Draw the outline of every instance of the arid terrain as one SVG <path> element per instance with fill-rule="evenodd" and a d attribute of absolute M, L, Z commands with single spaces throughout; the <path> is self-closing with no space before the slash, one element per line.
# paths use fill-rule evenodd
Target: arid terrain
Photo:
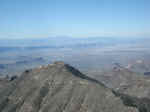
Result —
<path fill-rule="evenodd" d="M 48 47 L 35 47 L 27 46 L 7 47 L 5 46 L 1 47 L 0 66 L 0 72 L 1 76 L 0 81 L 0 111 L 3 112 L 62 112 L 60 111 L 71 112 L 78 111 L 83 112 L 88 111 L 95 112 L 99 111 L 108 112 L 150 112 L 149 104 L 150 106 L 150 75 L 149 46 L 146 41 L 145 44 L 141 44 L 136 40 L 135 45 L 128 42 L 121 45 L 120 43 L 109 43 L 109 39 L 104 39 L 92 43 L 85 39 L 88 43 L 75 44 L 71 46 L 67 43 L 62 46 Z M 59 61 L 54 62 L 56 60 L 63 60 Z M 98 44 L 103 43 L 102 46 Z M 102 42 L 105 40 L 105 44 Z"/>
<path fill-rule="evenodd" d="M 1 51 L 0 60 L 0 74 L 3 75 L 11 75 L 9 76 L 16 75 L 20 75 L 24 70 L 48 64 L 60 60 L 72 65 L 79 69 L 81 71 L 87 74 L 98 75 L 102 72 L 109 71 L 110 71 L 117 65 L 119 65 L 125 68 L 127 68 L 134 72 L 136 72 L 139 74 L 144 74 L 148 75 L 150 70 L 150 63 L 149 58 L 150 54 L 149 49 L 150 48 L 149 41 L 150 41 L 147 37 L 146 39 L 141 38 L 137 39 L 138 38 L 127 40 L 129 39 L 103 38 L 77 38 L 72 38 L 66 37 L 66 42 L 64 37 L 63 39 L 59 38 L 54 38 L 34 40 L 30 39 L 26 40 L 15 40 L 10 42 L 12 43 L 9 44 L 10 40 L 6 41 L 2 40 L 0 42 L 0 53 Z"/>

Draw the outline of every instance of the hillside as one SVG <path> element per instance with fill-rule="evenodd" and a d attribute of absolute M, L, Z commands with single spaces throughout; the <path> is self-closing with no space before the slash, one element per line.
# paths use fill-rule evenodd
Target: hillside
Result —
<path fill-rule="evenodd" d="M 1 99 L 0 100 L 0 112 L 88 112 L 86 111 L 95 112 L 137 112 L 136 106 L 132 107 L 129 107 L 125 105 L 123 100 L 121 99 L 120 95 L 116 96 L 115 97 L 116 93 L 112 92 L 112 90 L 107 88 L 102 84 L 98 81 L 88 77 L 69 65 L 65 64 L 62 62 L 54 62 L 56 63 L 50 65 L 37 68 L 31 70 L 27 70 L 23 73 L 21 77 L 13 81 L 10 81 L 8 85 L 1 89 L 0 94 Z"/>

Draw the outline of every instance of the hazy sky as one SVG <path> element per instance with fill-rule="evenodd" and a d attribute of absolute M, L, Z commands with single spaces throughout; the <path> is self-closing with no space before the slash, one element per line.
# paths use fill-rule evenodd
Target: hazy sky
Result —
<path fill-rule="evenodd" d="M 0 0 L 0 38 L 29 38 L 59 36 L 85 37 L 100 36 L 150 36 L 150 0 Z"/>

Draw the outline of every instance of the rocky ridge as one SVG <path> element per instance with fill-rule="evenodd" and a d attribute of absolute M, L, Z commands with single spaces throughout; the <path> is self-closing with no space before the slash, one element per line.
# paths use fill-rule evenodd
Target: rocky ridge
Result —
<path fill-rule="evenodd" d="M 55 62 L 55 63 L 30 70 L 26 70 L 20 77 L 12 81 L 0 90 L 0 112 L 150 112 L 149 108 L 150 102 L 149 98 L 143 98 L 133 97 L 129 95 L 124 94 L 108 88 L 106 87 L 100 82 L 83 74 L 71 66 L 62 62 Z"/>

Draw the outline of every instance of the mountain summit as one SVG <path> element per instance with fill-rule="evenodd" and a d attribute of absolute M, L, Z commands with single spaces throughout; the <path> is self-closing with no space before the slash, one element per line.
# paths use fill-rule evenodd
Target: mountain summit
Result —
<path fill-rule="evenodd" d="M 110 89 L 106 87 L 101 83 L 100 82 L 85 75 L 71 66 L 62 62 L 55 62 L 55 63 L 45 66 L 41 66 L 37 68 L 30 70 L 26 70 L 19 78 L 12 81 L 3 88 L 0 91 L 0 112 L 138 112 L 138 110 L 135 105 L 132 108 L 132 105 L 126 106 L 124 102 L 121 97 L 119 97 Z"/>

